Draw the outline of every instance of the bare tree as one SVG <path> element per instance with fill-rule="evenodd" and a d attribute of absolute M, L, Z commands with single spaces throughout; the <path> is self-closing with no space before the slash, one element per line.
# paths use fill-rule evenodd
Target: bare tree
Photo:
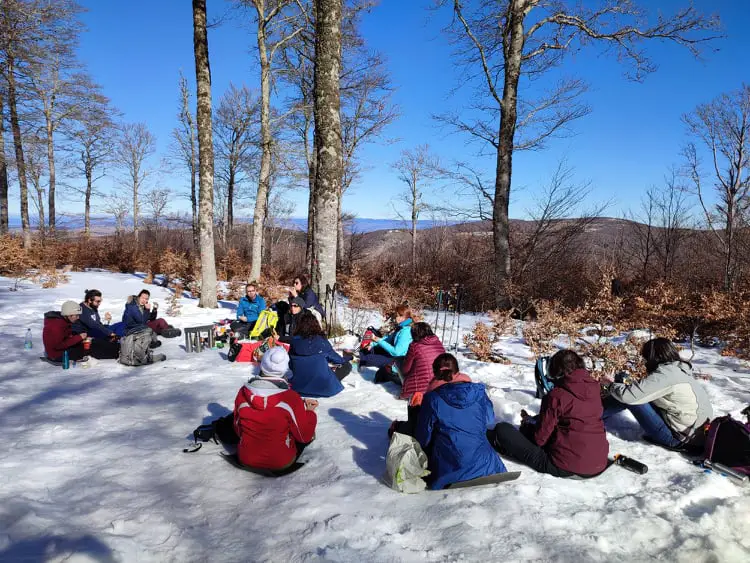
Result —
<path fill-rule="evenodd" d="M 691 236 L 690 227 L 690 205 L 687 199 L 686 187 L 680 183 L 678 172 L 673 167 L 664 178 L 663 188 L 659 190 L 656 205 L 658 212 L 658 224 L 656 252 L 660 260 L 661 277 L 666 280 L 671 280 L 678 255 L 686 239 Z"/>
<path fill-rule="evenodd" d="M 468 75 L 468 82 L 480 85 L 480 99 L 475 109 L 488 111 L 488 119 L 470 123 L 448 118 L 459 131 L 467 132 L 492 146 L 496 156 L 496 173 L 493 202 L 493 235 L 495 284 L 502 284 L 511 277 L 508 206 L 511 188 L 513 151 L 519 148 L 539 148 L 551 137 L 565 132 L 570 122 L 588 113 L 588 108 L 577 103 L 576 97 L 586 87 L 578 80 L 563 80 L 550 94 L 537 102 L 518 94 L 522 76 L 536 77 L 561 64 L 566 53 L 591 44 L 603 45 L 634 66 L 633 78 L 639 79 L 655 69 L 640 46 L 644 40 L 653 39 L 674 42 L 697 54 L 698 44 L 712 38 L 704 32 L 715 30 L 719 21 L 715 18 L 706 18 L 691 5 L 668 17 L 660 14 L 655 23 L 649 24 L 646 10 L 631 0 L 608 0 L 599 2 L 595 8 L 562 0 L 523 0 L 485 1 L 467 4 L 459 0 L 437 0 L 437 5 L 452 5 L 453 18 L 450 33 L 459 46 L 458 54 L 463 64 L 477 72 Z M 505 297 L 498 291 L 497 306 L 508 305 Z M 528 103 L 524 114 L 524 102 Z"/>
<path fill-rule="evenodd" d="M 641 199 L 639 214 L 630 214 L 630 229 L 633 236 L 629 237 L 630 243 L 634 248 L 633 254 L 640 266 L 642 280 L 648 280 L 652 269 L 651 264 L 655 251 L 654 235 L 656 227 L 658 188 L 652 185 Z"/>
<path fill-rule="evenodd" d="M 400 201 L 406 205 L 411 225 L 411 260 L 412 270 L 416 273 L 417 263 L 417 226 L 420 214 L 427 206 L 423 199 L 425 189 L 435 177 L 440 167 L 438 159 L 430 154 L 429 145 L 422 145 L 413 150 L 403 150 L 399 159 L 392 166 L 398 173 L 399 179 L 406 184 L 407 188 L 399 197 Z"/>
<path fill-rule="evenodd" d="M 120 235 L 124 233 L 125 227 L 125 222 L 130 211 L 132 203 L 128 197 L 120 193 L 114 193 L 105 198 L 105 202 L 102 208 L 104 211 L 112 215 L 115 223 L 116 234 Z"/>
<path fill-rule="evenodd" d="M 214 139 L 219 170 L 216 175 L 226 186 L 226 230 L 231 232 L 234 222 L 234 210 L 236 194 L 245 176 L 252 166 L 250 162 L 255 155 L 255 149 L 258 145 L 258 116 L 259 102 L 247 86 L 237 88 L 231 83 L 219 103 L 214 122 Z"/>
<path fill-rule="evenodd" d="M 45 202 L 47 191 L 47 185 L 44 178 L 47 173 L 44 161 L 44 141 L 37 137 L 27 138 L 27 167 L 28 179 L 31 185 L 32 190 L 30 192 L 32 202 L 37 209 L 38 219 L 38 232 L 43 235 L 45 232 Z"/>
<path fill-rule="evenodd" d="M 187 80 L 180 71 L 179 87 L 180 91 L 180 110 L 178 114 L 179 125 L 172 130 L 173 144 L 173 153 L 176 159 L 185 164 L 190 174 L 190 195 L 192 215 L 192 231 L 193 243 L 196 253 L 200 254 L 198 207 L 198 195 L 196 187 L 196 180 L 198 164 L 197 145 L 197 135 L 194 115 L 191 109 L 191 98 Z"/>
<path fill-rule="evenodd" d="M 0 83 L 0 235 L 8 233 L 9 227 L 9 212 L 8 191 L 9 187 L 7 166 L 5 150 L 4 127 L 5 118 L 4 109 L 4 90 Z"/>
<path fill-rule="evenodd" d="M 302 32 L 308 16 L 301 0 L 241 0 L 242 4 L 249 6 L 253 12 L 256 25 L 256 36 L 261 75 L 260 134 L 261 160 L 253 221 L 251 278 L 260 279 L 263 252 L 264 230 L 270 186 L 273 147 L 274 141 L 272 132 L 271 97 L 271 89 L 274 58 L 297 35 Z"/>
<path fill-rule="evenodd" d="M 161 222 L 164 217 L 172 194 L 168 188 L 154 188 L 145 193 L 144 202 L 148 215 L 150 221 L 153 226 L 156 252 L 160 252 L 160 230 Z"/>
<path fill-rule="evenodd" d="M 343 162 L 340 102 L 341 40 L 342 0 L 314 0 L 316 18 L 315 51 L 315 73 L 314 104 L 315 130 L 317 149 L 315 220 L 314 265 L 312 273 L 312 285 L 320 295 L 329 284 L 332 288 L 336 280 L 338 202 L 343 175 Z"/>
<path fill-rule="evenodd" d="M 213 187 L 214 161 L 212 131 L 211 79 L 206 17 L 206 0 L 193 0 L 194 51 L 197 93 L 197 109 L 196 113 L 199 151 L 199 180 L 200 198 L 199 203 L 201 274 L 201 293 L 199 306 L 209 308 L 217 308 L 216 279 L 216 268 L 214 250 L 213 215 Z"/>
<path fill-rule="evenodd" d="M 65 133 L 70 141 L 70 151 L 72 155 L 70 166 L 85 178 L 85 183 L 82 187 L 76 184 L 70 186 L 70 190 L 83 197 L 84 205 L 84 235 L 89 237 L 91 230 L 91 214 L 92 198 L 96 193 L 94 184 L 106 174 L 104 167 L 112 158 L 115 147 L 116 127 L 112 118 L 118 113 L 109 104 L 109 99 L 99 93 L 97 89 L 88 91 L 86 104 L 77 111 L 75 120 L 65 129 Z"/>
<path fill-rule="evenodd" d="M 114 154 L 115 161 L 125 172 L 127 180 L 127 186 L 132 190 L 133 204 L 132 214 L 133 218 L 133 230 L 136 247 L 139 239 L 139 193 L 147 178 L 152 172 L 147 163 L 147 159 L 155 152 L 155 139 L 144 122 L 143 123 L 126 124 L 121 127 L 120 135 L 117 141 Z"/>
<path fill-rule="evenodd" d="M 719 202 L 712 208 L 707 203 L 706 176 L 701 167 L 700 153 L 695 143 L 689 143 L 685 150 L 689 173 L 706 220 L 722 252 L 724 265 L 724 289 L 731 290 L 734 286 L 739 266 L 739 257 L 737 249 L 739 231 L 750 207 L 750 86 L 744 84 L 739 90 L 720 96 L 711 102 L 698 106 L 695 111 L 683 117 L 689 133 L 699 141 L 707 152 L 711 179 Z"/>

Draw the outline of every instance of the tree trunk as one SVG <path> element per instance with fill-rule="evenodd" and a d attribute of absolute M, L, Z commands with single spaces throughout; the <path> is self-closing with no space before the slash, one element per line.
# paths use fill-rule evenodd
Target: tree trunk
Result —
<path fill-rule="evenodd" d="M 257 38 L 261 71 L 261 147 L 262 153 L 257 194 L 253 220 L 252 237 L 252 254 L 250 276 L 252 280 L 260 280 L 263 253 L 264 229 L 266 216 L 265 211 L 267 207 L 266 203 L 269 195 L 270 187 L 272 139 L 270 116 L 271 74 L 270 62 L 267 54 L 265 28 L 259 23 Z"/>
<path fill-rule="evenodd" d="M 86 180 L 86 188 L 84 202 L 84 237 L 90 237 L 90 204 L 92 192 L 93 176 L 93 171 L 90 162 L 87 162 L 85 166 L 86 168 L 85 172 Z"/>
<path fill-rule="evenodd" d="M 9 185 L 8 180 L 7 165 L 5 153 L 4 128 L 4 99 L 2 91 L 0 89 L 0 235 L 5 234 L 9 231 L 9 213 L 8 190 Z"/>
<path fill-rule="evenodd" d="M 317 144 L 314 137 L 313 144 L 313 149 L 308 168 L 309 196 L 308 211 L 308 219 L 306 243 L 306 257 L 305 262 L 307 272 L 311 274 L 313 270 L 314 259 L 315 207 L 317 199 L 316 196 L 315 183 L 317 155 Z"/>
<path fill-rule="evenodd" d="M 51 109 L 46 112 L 46 135 L 49 183 L 48 190 L 48 218 L 49 232 L 53 237 L 55 234 L 56 222 L 55 199 L 56 178 L 54 148 L 54 133 L 52 125 L 52 119 L 50 113 Z"/>
<path fill-rule="evenodd" d="M 315 34 L 314 108 L 315 116 L 315 133 L 318 147 L 315 189 L 317 195 L 315 209 L 314 268 L 312 272 L 313 287 L 320 295 L 324 293 L 327 286 L 333 286 L 336 281 L 336 254 L 337 232 L 336 226 L 343 173 L 343 163 L 340 108 L 341 32 L 342 0 L 315 0 L 316 15 Z"/>
<path fill-rule="evenodd" d="M 227 190 L 227 232 L 231 235 L 234 220 L 233 207 L 235 183 L 235 171 L 233 166 L 230 166 L 228 183 Z"/>
<path fill-rule="evenodd" d="M 199 208 L 201 272 L 201 291 L 199 307 L 217 308 L 216 284 L 216 269 L 214 253 L 213 214 L 213 191 L 214 161 L 212 131 L 211 80 L 206 21 L 206 0 L 193 0 L 194 51 L 197 89 L 197 110 L 196 114 L 198 134 L 199 156 Z"/>
<path fill-rule="evenodd" d="M 133 226 L 134 242 L 137 251 L 139 236 L 139 215 L 138 211 L 139 207 L 138 196 L 138 192 L 139 188 L 137 179 L 134 179 L 133 188 Z"/>
<path fill-rule="evenodd" d="M 337 263 L 339 266 L 343 266 L 345 258 L 344 235 L 344 231 L 342 213 L 342 200 L 343 194 L 341 191 L 338 198 L 337 217 Z"/>
<path fill-rule="evenodd" d="M 20 197 L 21 217 L 23 236 L 23 246 L 28 249 L 31 245 L 31 234 L 29 217 L 28 196 L 28 189 L 26 171 L 20 126 L 17 108 L 15 76 L 14 60 L 8 56 L 6 63 L 8 91 L 8 101 L 14 144 L 16 159 L 17 173 L 20 192 Z"/>
<path fill-rule="evenodd" d="M 507 22 L 508 34 L 504 41 L 505 59 L 503 96 L 500 107 L 499 142 L 497 153 L 495 192 L 493 210 L 493 228 L 494 262 L 496 306 L 500 308 L 507 308 L 510 299 L 505 290 L 511 277 L 511 266 L 508 211 L 511 186 L 513 146 L 517 119 L 518 87 L 520 75 L 521 61 L 524 45 L 523 6 L 518 7 L 518 0 L 511 0 L 511 5 L 508 10 L 509 21 Z"/>
<path fill-rule="evenodd" d="M 416 253 L 417 245 L 416 243 L 417 239 L 417 232 L 418 210 L 417 201 L 416 196 L 413 201 L 412 209 L 411 224 L 411 247 L 412 258 L 411 262 L 412 268 L 412 272 L 416 274 L 417 266 L 417 251 Z"/>

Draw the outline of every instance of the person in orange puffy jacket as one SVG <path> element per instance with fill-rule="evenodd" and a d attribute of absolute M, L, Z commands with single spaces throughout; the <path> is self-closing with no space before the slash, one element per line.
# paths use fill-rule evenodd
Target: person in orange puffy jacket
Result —
<path fill-rule="evenodd" d="M 263 355 L 260 374 L 247 382 L 239 391 L 235 400 L 234 417 L 235 430 L 240 439 L 237 454 L 240 463 L 253 468 L 281 471 L 291 466 L 298 458 L 306 446 L 314 439 L 317 420 L 316 409 L 319 402 L 313 399 L 304 399 L 296 392 L 291 389 L 287 380 L 291 374 L 288 353 L 280 346 L 271 348 Z"/>

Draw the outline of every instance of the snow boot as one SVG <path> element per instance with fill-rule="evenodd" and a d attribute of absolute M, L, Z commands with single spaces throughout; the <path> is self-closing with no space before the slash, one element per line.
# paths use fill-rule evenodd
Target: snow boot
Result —
<path fill-rule="evenodd" d="M 153 340 L 149 345 L 150 348 L 152 349 L 157 348 L 162 345 L 162 342 L 157 340 Z"/>
<path fill-rule="evenodd" d="M 170 327 L 162 331 L 160 335 L 161 336 L 165 338 L 173 338 L 181 336 L 182 332 L 179 328 Z"/>

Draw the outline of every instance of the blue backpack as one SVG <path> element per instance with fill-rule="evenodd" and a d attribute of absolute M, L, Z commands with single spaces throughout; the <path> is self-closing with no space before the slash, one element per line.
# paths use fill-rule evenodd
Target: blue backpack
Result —
<path fill-rule="evenodd" d="M 548 368 L 550 357 L 548 356 L 543 356 L 538 358 L 535 364 L 535 373 L 534 373 L 536 385 L 536 398 L 541 399 L 554 388 L 554 383 L 548 378 Z"/>

